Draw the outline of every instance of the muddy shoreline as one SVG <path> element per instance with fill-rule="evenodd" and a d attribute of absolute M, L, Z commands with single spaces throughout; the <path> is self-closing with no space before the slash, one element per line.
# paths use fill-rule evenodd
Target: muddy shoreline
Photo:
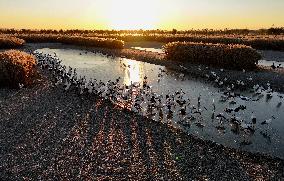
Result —
<path fill-rule="evenodd" d="M 55 87 L 47 73 L 43 72 L 42 78 L 38 79 L 37 84 L 31 88 L 25 88 L 20 90 L 0 89 L 0 127 L 1 131 L 0 138 L 1 145 L 0 152 L 0 179 L 6 180 L 37 179 L 98 179 L 167 180 L 253 180 L 257 179 L 266 180 L 280 180 L 284 178 L 284 160 L 257 153 L 251 153 L 228 148 L 210 141 L 205 141 L 184 133 L 161 123 L 152 121 L 127 111 L 119 109 L 107 101 L 103 101 L 94 96 L 86 95 L 79 96 L 75 91 L 65 92 L 59 87 Z"/>

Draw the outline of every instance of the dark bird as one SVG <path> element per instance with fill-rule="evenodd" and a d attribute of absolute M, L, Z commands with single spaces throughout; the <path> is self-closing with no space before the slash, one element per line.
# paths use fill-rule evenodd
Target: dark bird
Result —
<path fill-rule="evenodd" d="M 218 113 L 220 114 L 216 115 L 216 118 L 222 119 L 226 119 L 226 118 L 222 113 Z"/>
<path fill-rule="evenodd" d="M 267 125 L 271 123 L 272 122 L 272 118 L 274 117 L 270 118 L 262 122 L 261 125 L 266 125 L 267 123 Z"/>
<path fill-rule="evenodd" d="M 252 124 L 256 124 L 256 118 L 254 114 L 252 114 L 251 118 Z"/>
<path fill-rule="evenodd" d="M 273 69 L 276 69 L 276 67 L 274 63 L 271 65 L 272 70 Z"/>
<path fill-rule="evenodd" d="M 240 107 L 234 108 L 236 109 L 233 111 L 238 112 L 241 110 L 245 110 L 246 108 L 246 106 L 242 105 L 238 106 Z"/>
<path fill-rule="evenodd" d="M 193 113 L 193 114 L 197 114 L 201 115 L 201 112 L 200 111 L 196 111 L 194 112 Z"/>
<path fill-rule="evenodd" d="M 231 113 L 235 110 L 231 108 L 230 108 L 226 108 L 224 111 L 227 113 Z"/>

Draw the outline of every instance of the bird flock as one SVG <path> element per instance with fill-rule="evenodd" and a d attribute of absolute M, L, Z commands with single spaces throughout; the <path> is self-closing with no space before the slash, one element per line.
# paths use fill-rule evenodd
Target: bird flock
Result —
<path fill-rule="evenodd" d="M 254 96 L 248 97 L 242 95 L 234 92 L 237 90 L 247 86 L 250 81 L 252 81 L 252 77 L 247 78 L 247 82 L 239 80 L 234 84 L 226 85 L 227 78 L 222 79 L 217 73 L 212 71 L 210 74 L 206 74 L 207 79 L 213 81 L 217 86 L 225 88 L 219 100 L 214 100 L 210 103 L 202 104 L 203 96 L 199 94 L 196 101 L 189 99 L 184 90 L 181 89 L 176 91 L 161 95 L 153 91 L 146 75 L 141 83 L 134 82 L 129 85 L 122 84 L 119 77 L 113 81 L 103 82 L 94 78 L 87 80 L 85 76 L 78 76 L 77 69 L 63 65 L 61 60 L 57 56 L 55 52 L 54 55 L 41 53 L 36 51 L 32 53 L 37 57 L 39 67 L 44 70 L 49 70 L 54 78 L 55 86 L 61 86 L 66 91 L 76 90 L 79 95 L 86 94 L 93 94 L 103 99 L 110 100 L 113 104 L 154 120 L 172 125 L 177 124 L 185 128 L 190 128 L 193 124 L 198 128 L 202 128 L 206 126 L 206 121 L 203 116 L 206 112 L 211 112 L 211 119 L 217 123 L 215 127 L 218 131 L 222 132 L 226 129 L 225 122 L 231 126 L 231 131 L 237 134 L 241 132 L 247 134 L 253 134 L 258 129 L 257 125 L 265 127 L 261 133 L 265 137 L 269 137 L 268 131 L 269 125 L 276 119 L 273 115 L 268 119 L 258 118 L 252 111 L 251 118 L 246 120 L 242 116 L 247 107 L 244 105 L 238 104 L 238 100 L 247 101 L 258 101 L 264 97 L 271 99 L 274 95 L 270 84 L 267 82 L 267 89 L 259 85 L 254 85 L 251 90 Z M 222 102 L 227 102 L 229 106 L 221 112 L 216 112 L 216 105 L 217 101 Z M 166 70 L 160 69 L 158 76 L 158 82 L 162 77 Z M 278 108 L 282 105 L 283 96 L 278 95 L 279 99 Z M 181 72 L 178 77 L 182 80 L 186 77 Z M 128 68 L 127 64 L 122 66 Z M 181 68 L 186 69 L 186 67 L 181 66 Z M 201 67 L 198 68 L 202 71 Z M 220 71 L 224 71 L 222 68 Z"/>

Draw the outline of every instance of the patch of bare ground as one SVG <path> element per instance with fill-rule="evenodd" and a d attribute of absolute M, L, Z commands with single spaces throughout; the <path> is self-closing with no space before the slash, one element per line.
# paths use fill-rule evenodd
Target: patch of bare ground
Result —
<path fill-rule="evenodd" d="M 45 73 L 34 87 L 17 90 L 0 89 L 0 180 L 104 180 L 231 180 L 283 180 L 283 160 L 259 154 L 254 154 L 230 149 L 209 141 L 204 141 L 186 134 L 159 122 L 155 122 L 116 107 L 107 101 L 100 100 L 96 96 L 86 95 L 79 96 L 76 90 L 65 92 L 59 87 L 54 87 L 49 75 Z"/>

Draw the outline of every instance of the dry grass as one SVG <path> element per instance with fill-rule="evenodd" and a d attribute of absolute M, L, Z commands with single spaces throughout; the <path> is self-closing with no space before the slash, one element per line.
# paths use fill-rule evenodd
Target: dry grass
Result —
<path fill-rule="evenodd" d="M 79 45 L 86 46 L 90 46 L 106 48 L 121 49 L 125 48 L 124 47 L 124 42 L 121 40 L 112 39 L 108 38 L 87 37 L 77 36 L 62 36 L 60 37 L 59 38 L 59 42 L 69 44 Z"/>
<path fill-rule="evenodd" d="M 256 49 L 267 50 L 275 50 L 284 51 L 284 36 L 280 35 L 279 36 L 263 35 L 209 35 L 187 34 L 175 34 L 177 35 L 169 34 L 151 34 L 147 35 L 139 34 L 126 34 L 100 35 L 92 35 L 101 38 L 114 38 L 129 42 L 148 41 L 153 41 L 162 42 L 166 43 L 179 41 L 181 42 L 185 41 L 186 42 L 196 42 L 211 43 L 218 44 L 216 43 L 229 44 L 243 44 L 252 47 Z"/>
<path fill-rule="evenodd" d="M 52 34 L 18 34 L 20 35 L 16 35 L 16 37 L 23 39 L 27 42 L 30 43 L 49 43 L 47 42 L 53 43 L 58 42 L 58 35 Z"/>
<path fill-rule="evenodd" d="M 65 35 L 45 34 L 19 34 L 21 35 L 17 35 L 17 37 L 22 38 L 28 42 L 33 43 L 49 43 L 47 42 L 70 44 L 75 45 L 88 46 L 105 48 L 120 49 L 124 48 L 124 43 L 122 40 L 118 40 L 110 38 L 103 38 L 91 37 L 73 36 Z"/>
<path fill-rule="evenodd" d="M 21 84 L 25 85 L 29 85 L 33 83 L 34 76 L 36 75 L 36 61 L 35 57 L 27 53 L 16 50 L 10 50 L 0 53 L 0 85 L 14 87 L 18 87 L 20 83 Z"/>
<path fill-rule="evenodd" d="M 275 50 L 284 51 L 284 35 L 258 35 L 254 34 L 250 35 L 234 34 L 212 34 L 214 35 L 206 34 L 190 34 L 182 33 L 178 34 L 164 33 L 132 33 L 112 33 L 86 33 L 63 34 L 43 34 L 35 33 L 15 34 L 16 37 L 26 40 L 28 42 L 38 43 L 47 42 L 70 43 L 70 44 L 90 46 L 100 47 L 107 48 L 116 48 L 120 49 L 124 48 L 124 41 L 132 42 L 141 41 L 153 41 L 162 42 L 166 43 L 179 41 L 192 42 L 214 43 L 215 44 L 219 43 L 226 44 L 243 44 L 252 47 L 256 49 L 269 50 Z"/>
<path fill-rule="evenodd" d="M 0 48 L 5 48 L 3 49 L 10 48 L 16 48 L 24 45 L 25 41 L 22 39 L 17 38 L 9 36 L 1 36 L 0 34 Z"/>
<path fill-rule="evenodd" d="M 251 47 L 243 45 L 235 45 L 217 44 L 203 43 L 181 42 L 172 42 L 174 43 L 169 43 L 164 46 L 165 51 L 166 55 L 166 59 L 182 62 L 186 62 L 198 64 L 203 64 L 217 67 L 221 67 L 229 69 L 236 69 L 240 70 L 245 69 L 255 69 L 258 61 L 261 57 L 259 53 Z"/>

